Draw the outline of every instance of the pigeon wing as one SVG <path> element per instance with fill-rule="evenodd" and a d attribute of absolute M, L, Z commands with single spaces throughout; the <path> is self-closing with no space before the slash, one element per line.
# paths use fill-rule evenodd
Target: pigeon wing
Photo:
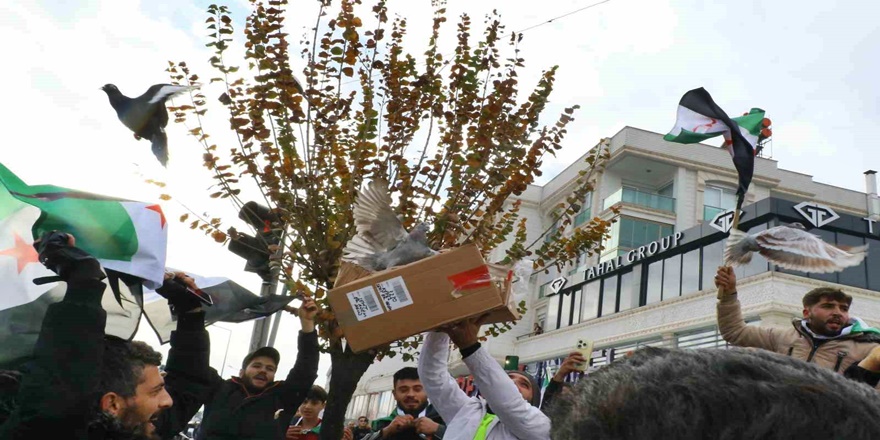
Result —
<path fill-rule="evenodd" d="M 758 233 L 755 237 L 758 244 L 761 248 L 760 253 L 773 263 L 781 267 L 804 272 L 823 273 L 839 271 L 844 268 L 859 264 L 864 257 L 865 253 L 865 247 L 855 248 L 849 251 L 843 250 L 825 242 L 819 237 L 803 230 L 784 226 L 779 226 Z"/>
<path fill-rule="evenodd" d="M 148 104 L 156 104 L 181 94 L 199 88 L 195 87 L 167 84 L 157 84 L 152 86 L 142 95 L 136 99 L 137 101 L 144 102 Z"/>
<path fill-rule="evenodd" d="M 380 251 L 387 251 L 395 247 L 398 243 L 407 238 L 408 234 L 398 218 L 394 213 L 391 207 L 392 202 L 388 188 L 388 182 L 382 179 L 375 179 L 359 194 L 354 206 L 353 213 L 358 235 L 369 237 L 374 244 L 378 245 Z"/>

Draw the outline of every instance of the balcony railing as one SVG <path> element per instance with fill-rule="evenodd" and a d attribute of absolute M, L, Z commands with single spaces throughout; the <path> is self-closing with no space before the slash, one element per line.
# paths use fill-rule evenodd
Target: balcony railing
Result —
<path fill-rule="evenodd" d="M 703 221 L 710 221 L 715 218 L 715 216 L 722 212 L 727 211 L 727 210 L 720 208 L 707 205 L 704 205 L 703 214 Z"/>
<path fill-rule="evenodd" d="M 634 189 L 625 187 L 605 199 L 604 204 L 604 209 L 608 209 L 615 204 L 621 202 L 647 207 L 652 209 L 671 212 L 675 212 L 675 198 L 644 192 Z"/>

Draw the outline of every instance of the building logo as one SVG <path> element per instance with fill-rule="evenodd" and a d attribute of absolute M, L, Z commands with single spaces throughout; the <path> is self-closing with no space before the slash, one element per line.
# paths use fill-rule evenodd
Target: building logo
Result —
<path fill-rule="evenodd" d="M 730 210 L 721 212 L 714 217 L 710 222 L 710 226 L 724 233 L 729 232 L 733 224 L 734 214 L 734 210 Z M 740 210 L 740 219 L 745 213 L 745 211 Z"/>
<path fill-rule="evenodd" d="M 553 295 L 558 294 L 567 283 L 567 277 L 560 277 L 553 280 L 550 284 L 551 294 Z"/>
<path fill-rule="evenodd" d="M 793 208 L 799 213 L 815 227 L 819 228 L 832 222 L 840 218 L 840 217 L 834 210 L 829 207 L 815 203 L 809 202 L 802 202 Z"/>

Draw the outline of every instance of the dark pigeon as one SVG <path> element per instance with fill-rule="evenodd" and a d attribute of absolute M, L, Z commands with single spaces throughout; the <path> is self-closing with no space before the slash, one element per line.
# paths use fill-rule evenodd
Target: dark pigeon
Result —
<path fill-rule="evenodd" d="M 157 84 L 152 86 L 141 96 L 134 98 L 130 98 L 122 94 L 114 84 L 106 84 L 101 88 L 108 96 L 109 100 L 119 119 L 125 126 L 134 132 L 135 139 L 149 139 L 152 144 L 152 151 L 163 166 L 167 166 L 168 159 L 167 136 L 165 131 L 169 118 L 165 104 L 166 100 L 197 87 L 182 86 L 167 84 Z"/>

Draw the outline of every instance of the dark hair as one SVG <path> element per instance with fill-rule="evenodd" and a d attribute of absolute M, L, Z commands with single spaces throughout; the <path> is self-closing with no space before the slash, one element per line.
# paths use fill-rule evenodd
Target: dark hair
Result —
<path fill-rule="evenodd" d="M 369 422 L 369 420 L 367 416 L 363 415 L 358 418 L 358 422 L 362 420 L 362 419 L 366 421 L 367 422 Z"/>
<path fill-rule="evenodd" d="M 396 389 L 397 382 L 401 380 L 420 380 L 417 368 L 413 367 L 404 367 L 396 372 L 393 377 L 393 385 Z"/>
<path fill-rule="evenodd" d="M 135 395 L 138 384 L 142 382 L 144 373 L 144 368 L 148 366 L 161 366 L 162 355 L 147 344 L 141 341 L 127 341 L 117 338 L 106 338 L 103 360 L 101 367 L 100 386 L 99 391 L 101 395 L 112 392 L 124 397 L 131 397 Z"/>
<path fill-rule="evenodd" d="M 558 440 L 580 439 L 588 432 L 591 439 L 612 439 L 619 440 L 653 438 L 702 439 L 706 438 L 743 439 L 769 438 L 787 440 L 810 438 L 880 438 L 880 425 L 871 421 L 880 420 L 880 400 L 874 389 L 814 365 L 762 350 L 720 349 L 679 350 L 648 347 L 587 376 L 576 385 L 571 393 L 561 396 L 554 402 L 551 438 Z"/>
<path fill-rule="evenodd" d="M 307 394 L 304 401 L 310 401 L 317 402 L 326 403 L 328 397 L 328 393 L 322 387 L 317 385 L 313 385 Z"/>
<path fill-rule="evenodd" d="M 804 296 L 802 301 L 805 308 L 809 308 L 819 303 L 823 298 L 844 303 L 851 305 L 853 298 L 838 288 L 826 287 L 819 287 L 810 291 Z"/>

